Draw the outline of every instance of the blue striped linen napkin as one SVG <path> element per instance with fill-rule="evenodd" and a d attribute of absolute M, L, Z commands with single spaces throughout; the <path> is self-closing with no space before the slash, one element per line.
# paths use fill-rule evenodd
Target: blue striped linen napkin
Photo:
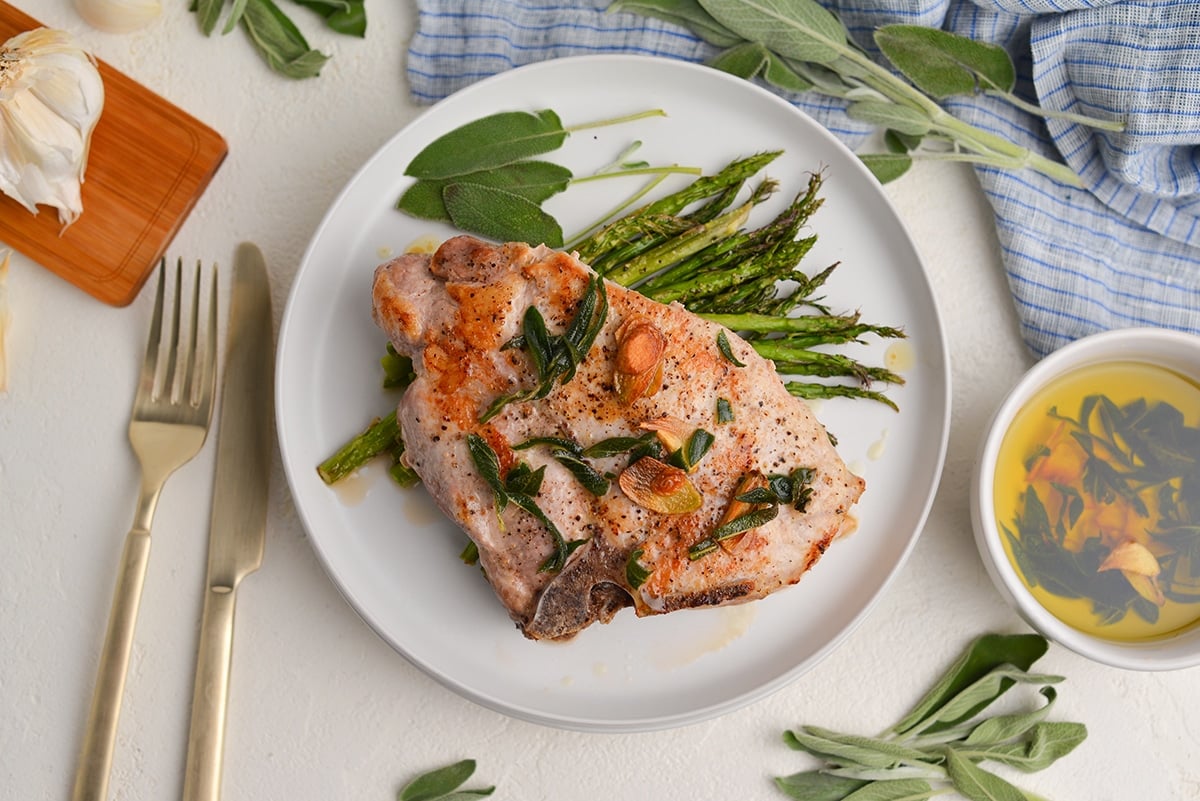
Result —
<path fill-rule="evenodd" d="M 1025 341 L 1035 356 L 1042 356 L 1078 337 L 1103 330 L 1148 325 L 1200 333 L 1200 2 L 1185 0 L 821 0 L 838 13 L 854 38 L 874 53 L 870 35 L 877 26 L 898 22 L 941 28 L 1008 48 L 1018 68 L 1018 93 L 1044 108 L 1126 120 L 1123 133 L 1100 133 L 1073 123 L 1045 122 L 996 98 L 958 97 L 944 105 L 959 118 L 1065 163 L 1082 176 L 1084 188 L 1068 186 L 1034 172 L 975 167 L 983 189 L 991 204 L 1007 277 Z M 417 102 L 432 103 L 481 78 L 534 61 L 579 54 L 635 52 L 701 62 L 718 52 L 683 28 L 637 15 L 605 13 L 610 0 L 418 0 L 419 24 L 409 46 L 407 68 L 411 94 Z M 862 148 L 871 131 L 845 115 L 842 101 L 808 93 L 788 98 L 853 149 Z"/>

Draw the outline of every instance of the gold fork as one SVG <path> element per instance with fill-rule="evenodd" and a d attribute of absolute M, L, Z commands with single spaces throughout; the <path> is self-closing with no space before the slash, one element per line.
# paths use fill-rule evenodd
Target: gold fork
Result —
<path fill-rule="evenodd" d="M 164 294 L 166 259 L 160 263 L 156 297 L 146 351 L 136 392 L 129 427 L 129 439 L 141 465 L 141 487 L 132 526 L 126 537 L 72 795 L 73 801 L 105 801 L 125 680 L 130 657 L 137 614 L 149 556 L 152 520 L 160 493 L 169 475 L 196 455 L 205 441 L 211 418 L 216 372 L 217 304 L 217 274 L 213 267 L 203 352 L 199 341 L 201 266 L 197 262 L 188 340 L 180 344 L 182 262 L 177 262 L 173 314 L 164 324 Z M 161 347 L 164 335 L 170 336 L 165 348 Z"/>

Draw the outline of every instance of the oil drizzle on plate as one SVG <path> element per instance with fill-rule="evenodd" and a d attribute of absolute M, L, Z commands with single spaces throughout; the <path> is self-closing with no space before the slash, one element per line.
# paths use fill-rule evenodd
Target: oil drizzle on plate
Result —
<path fill-rule="evenodd" d="M 744 603 L 711 610 L 701 610 L 701 613 L 711 617 L 717 623 L 708 633 L 697 637 L 684 648 L 673 648 L 668 652 L 656 654 L 654 658 L 655 667 L 664 670 L 672 670 L 684 667 L 694 662 L 707 654 L 722 650 L 747 632 L 756 615 L 757 609 L 753 603 Z"/>

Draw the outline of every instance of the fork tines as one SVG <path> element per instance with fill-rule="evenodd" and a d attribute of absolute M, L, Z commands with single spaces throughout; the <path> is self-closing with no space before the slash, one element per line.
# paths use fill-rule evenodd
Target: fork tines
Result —
<path fill-rule="evenodd" d="M 179 343 L 184 314 L 182 298 L 183 270 L 182 258 L 177 260 L 174 280 L 172 313 L 164 312 L 164 301 L 167 279 L 167 264 L 165 256 L 160 263 L 155 301 L 143 372 L 145 378 L 153 381 L 150 393 L 150 399 L 198 406 L 207 401 L 205 395 L 212 392 L 211 382 L 197 379 L 212 373 L 217 351 L 217 305 L 218 277 L 215 265 L 212 272 L 203 344 L 199 341 L 201 312 L 200 305 L 202 264 L 198 259 L 195 268 L 190 314 L 188 318 L 188 340 L 181 350 Z M 159 349 L 164 336 L 168 337 L 166 358 L 160 363 Z"/>

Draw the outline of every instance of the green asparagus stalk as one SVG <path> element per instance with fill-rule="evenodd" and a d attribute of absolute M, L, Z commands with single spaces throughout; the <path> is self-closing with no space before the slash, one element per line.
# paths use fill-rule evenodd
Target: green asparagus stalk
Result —
<path fill-rule="evenodd" d="M 620 285 L 630 287 L 668 266 L 736 233 L 749 217 L 754 203 L 748 202 L 719 216 L 710 222 L 698 225 L 668 240 L 611 271 L 606 277 Z"/>
<path fill-rule="evenodd" d="M 785 386 L 789 393 L 794 396 L 809 400 L 839 398 L 855 398 L 868 399 L 882 403 L 898 411 L 898 407 L 895 402 L 881 392 L 853 385 L 812 383 L 795 381 L 786 381 Z"/>
<path fill-rule="evenodd" d="M 590 264 L 600 255 L 637 238 L 643 231 L 648 220 L 676 215 L 689 206 L 723 192 L 728 187 L 747 180 L 780 155 L 783 151 L 770 151 L 732 162 L 720 171 L 710 176 L 702 176 L 684 188 L 649 204 L 609 224 L 578 244 L 575 249 L 584 262 Z"/>
<path fill-rule="evenodd" d="M 375 457 L 391 449 L 398 441 L 400 433 L 395 410 L 388 414 L 374 420 L 360 433 L 352 438 L 335 453 L 318 466 L 318 473 L 324 482 L 331 485 L 348 475 Z"/>

